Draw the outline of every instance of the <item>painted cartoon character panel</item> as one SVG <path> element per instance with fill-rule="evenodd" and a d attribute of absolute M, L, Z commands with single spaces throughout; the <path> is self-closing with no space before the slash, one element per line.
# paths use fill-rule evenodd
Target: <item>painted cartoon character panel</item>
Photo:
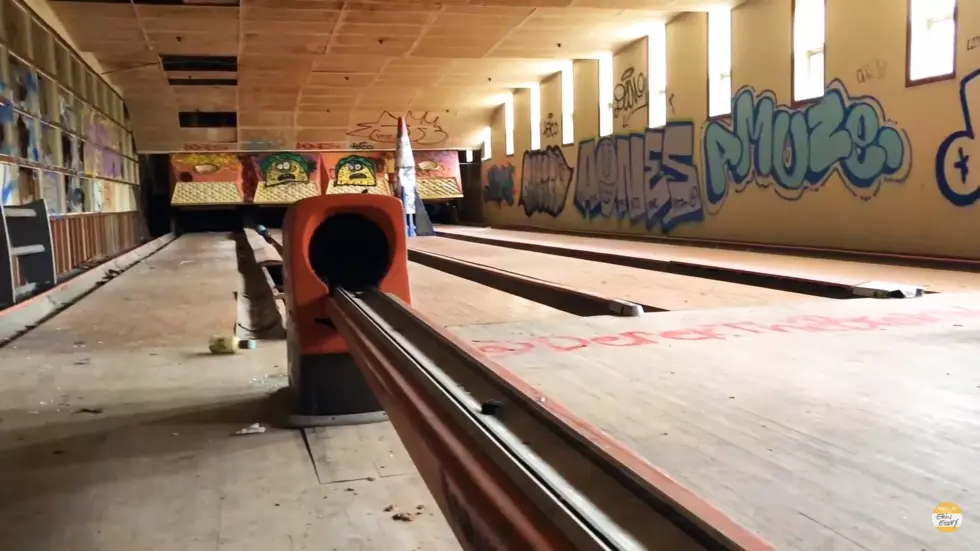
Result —
<path fill-rule="evenodd" d="M 315 161 L 295 153 L 284 152 L 265 156 L 260 162 L 264 182 L 266 187 L 295 184 L 305 184 L 310 182 L 311 175 L 316 166 Z"/>
<path fill-rule="evenodd" d="M 342 158 L 337 162 L 334 169 L 336 181 L 334 185 L 339 186 L 356 186 L 373 187 L 377 185 L 375 170 L 373 161 L 365 157 L 358 155 L 351 155 Z"/>

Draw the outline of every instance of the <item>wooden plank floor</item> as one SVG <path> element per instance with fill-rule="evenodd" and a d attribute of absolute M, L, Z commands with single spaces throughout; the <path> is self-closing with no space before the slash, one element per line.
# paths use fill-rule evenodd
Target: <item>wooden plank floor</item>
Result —
<path fill-rule="evenodd" d="M 437 231 L 441 232 L 518 242 L 528 242 L 574 249 L 626 255 L 630 257 L 683 262 L 740 270 L 755 271 L 790 277 L 823 281 L 844 285 L 855 285 L 869 281 L 883 281 L 923 286 L 930 290 L 942 292 L 961 292 L 980 291 L 980 274 L 967 272 L 816 258 L 811 257 L 717 249 L 671 244 L 524 231 L 456 226 L 438 226 Z"/>
<path fill-rule="evenodd" d="M 951 535 L 933 528 L 931 512 L 940 502 L 956 502 L 966 513 L 980 510 L 980 396 L 980 295 L 941 294 L 913 300 L 872 300 L 828 301 L 775 308 L 748 308 L 660 313 L 631 319 L 605 317 L 541 321 L 453 328 L 454 333 L 479 344 L 485 352 L 549 396 L 628 445 L 673 477 L 782 550 L 975 551 L 980 548 L 980 532 L 967 517 L 964 527 Z"/>
<path fill-rule="evenodd" d="M 435 322 L 446 326 L 487 323 L 498 323 L 510 321 L 565 318 L 574 316 L 562 311 L 416 263 L 409 263 L 409 271 L 413 306 Z"/>
<path fill-rule="evenodd" d="M 668 310 L 680 310 L 819 301 L 826 300 L 819 297 L 732 283 L 659 272 L 566 257 L 519 250 L 438 237 L 410 239 L 410 248 L 436 253 L 525 275 L 612 297 L 633 301 Z"/>
<path fill-rule="evenodd" d="M 231 436 L 236 429 L 271 419 L 270 393 L 285 384 L 285 343 L 264 341 L 257 350 L 228 357 L 207 354 L 208 337 L 234 331 L 237 278 L 233 243 L 222 236 L 191 234 L 181 238 L 57 316 L 0 351 L 0 549 L 14 551 L 276 551 L 280 550 L 395 551 L 460 549 L 439 513 L 411 523 L 394 521 L 384 508 L 423 505 L 427 511 L 437 511 L 430 495 L 414 469 L 376 480 L 321 484 L 300 432 L 273 429 L 259 435 Z M 366 447 L 355 463 L 383 462 L 389 458 L 376 447 Z M 397 441 L 389 441 L 386 450 L 397 449 Z"/>

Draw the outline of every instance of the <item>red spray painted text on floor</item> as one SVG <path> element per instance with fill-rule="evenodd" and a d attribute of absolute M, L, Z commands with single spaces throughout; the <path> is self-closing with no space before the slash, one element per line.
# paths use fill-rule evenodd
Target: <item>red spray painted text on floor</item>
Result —
<path fill-rule="evenodd" d="M 589 337 L 561 335 L 539 336 L 526 340 L 472 341 L 479 351 L 490 357 L 524 354 L 534 350 L 556 352 L 570 352 L 596 346 L 618 348 L 623 348 L 652 345 L 667 341 L 705 341 L 771 334 L 850 332 L 874 331 L 891 327 L 918 326 L 969 318 L 980 318 L 980 310 L 958 307 L 952 309 L 911 313 L 895 313 L 876 316 L 838 317 L 807 315 L 786 318 L 776 323 L 752 322 L 732 322 L 700 325 L 683 329 L 660 331 L 628 331 L 612 334 Z"/>

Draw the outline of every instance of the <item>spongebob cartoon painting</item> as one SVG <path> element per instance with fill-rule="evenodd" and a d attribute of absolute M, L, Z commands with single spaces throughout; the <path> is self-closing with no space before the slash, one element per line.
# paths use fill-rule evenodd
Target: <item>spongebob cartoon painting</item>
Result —
<path fill-rule="evenodd" d="M 253 199 L 253 203 L 276 204 L 288 204 L 304 198 L 319 195 L 319 188 L 317 174 L 317 160 L 311 156 L 290 152 L 279 152 L 259 156 L 257 162 L 261 179 L 258 183 Z"/>
<path fill-rule="evenodd" d="M 360 154 L 347 154 L 330 152 L 322 154 L 321 161 L 322 166 L 333 166 L 330 175 L 325 192 L 327 194 L 354 193 L 364 193 L 390 195 L 391 193 L 387 180 L 384 176 L 384 161 L 380 154 L 372 152 L 367 152 Z"/>

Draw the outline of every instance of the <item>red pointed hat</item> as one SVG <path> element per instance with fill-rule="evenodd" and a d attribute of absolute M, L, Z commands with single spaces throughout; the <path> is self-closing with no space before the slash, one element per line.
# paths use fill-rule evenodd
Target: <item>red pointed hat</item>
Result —
<path fill-rule="evenodd" d="M 400 116 L 398 119 L 398 124 L 397 137 L 400 138 L 407 135 L 408 133 L 407 129 L 407 125 L 404 117 Z"/>

